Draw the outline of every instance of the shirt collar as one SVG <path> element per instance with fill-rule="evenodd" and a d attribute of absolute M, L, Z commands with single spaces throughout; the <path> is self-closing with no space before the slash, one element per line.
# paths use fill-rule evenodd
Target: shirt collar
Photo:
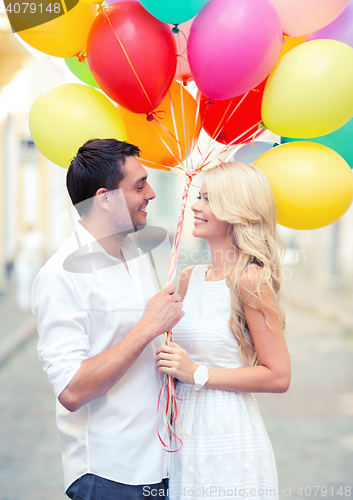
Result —
<path fill-rule="evenodd" d="M 121 262 L 120 259 L 109 254 L 106 251 L 102 246 L 86 228 L 77 220 L 73 230 L 73 235 L 79 248 L 83 247 L 82 248 L 82 255 L 89 253 L 102 253 L 107 258 L 111 260 Z M 138 248 L 133 240 L 128 236 L 126 236 L 121 246 L 121 249 L 124 256 L 125 260 L 129 260 L 135 258 L 139 256 Z"/>

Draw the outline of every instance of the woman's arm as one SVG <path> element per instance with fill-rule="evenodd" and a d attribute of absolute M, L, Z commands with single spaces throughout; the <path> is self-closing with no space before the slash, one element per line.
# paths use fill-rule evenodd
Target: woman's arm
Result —
<path fill-rule="evenodd" d="M 249 328 L 259 360 L 259 366 L 231 369 L 208 367 L 209 379 L 205 386 L 218 389 L 241 392 L 286 392 L 289 388 L 291 372 L 290 359 L 286 342 L 277 315 L 266 305 L 270 306 L 272 302 L 271 293 L 267 285 L 263 285 L 261 291 L 262 302 L 257 295 L 254 277 L 256 278 L 256 269 L 249 269 L 248 274 L 251 270 L 252 276 L 246 275 L 242 278 L 243 289 L 250 290 L 252 294 L 251 304 L 243 304 L 245 318 Z M 185 383 L 193 384 L 193 374 L 198 365 L 193 362 L 185 350 L 172 342 L 169 346 L 162 346 L 157 352 L 157 368 L 160 373 L 170 374 Z M 264 315 L 266 313 L 267 321 L 274 329 L 267 327 Z"/>

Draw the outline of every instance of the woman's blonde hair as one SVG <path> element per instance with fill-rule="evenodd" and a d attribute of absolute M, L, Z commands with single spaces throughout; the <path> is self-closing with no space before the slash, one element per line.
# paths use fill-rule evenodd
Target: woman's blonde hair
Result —
<path fill-rule="evenodd" d="M 227 277 L 227 284 L 230 290 L 231 304 L 231 313 L 229 321 L 229 327 L 239 342 L 239 354 L 242 360 L 251 366 L 259 363 L 252 339 L 245 333 L 248 329 L 242 304 L 246 303 L 261 311 L 264 315 L 267 326 L 276 331 L 276 328 L 268 322 L 267 314 L 273 312 L 277 313 L 283 331 L 285 327 L 285 314 L 280 304 L 281 272 L 280 256 L 285 250 L 284 244 L 278 235 L 276 227 L 277 209 L 272 189 L 267 178 L 261 170 L 250 164 L 235 162 L 228 162 L 219 164 L 205 171 L 204 179 L 207 189 L 210 206 L 212 212 L 218 220 L 226 221 L 230 224 L 229 231 L 234 246 L 239 252 L 239 259 Z M 263 300 L 261 293 L 264 283 L 270 291 L 272 298 L 271 304 Z M 254 273 L 248 272 L 249 265 L 258 269 Z"/>

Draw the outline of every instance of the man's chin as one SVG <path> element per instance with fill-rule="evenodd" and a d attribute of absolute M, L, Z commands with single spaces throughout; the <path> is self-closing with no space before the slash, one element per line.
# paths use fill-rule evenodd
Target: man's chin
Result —
<path fill-rule="evenodd" d="M 134 232 L 140 231 L 140 230 L 144 229 L 147 223 L 147 221 L 144 222 L 146 223 L 140 223 L 134 224 Z"/>

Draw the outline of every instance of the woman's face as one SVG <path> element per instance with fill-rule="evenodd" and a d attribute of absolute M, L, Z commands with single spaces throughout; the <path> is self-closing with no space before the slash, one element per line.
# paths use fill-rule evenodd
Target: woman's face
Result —
<path fill-rule="evenodd" d="M 196 237 L 200 237 L 208 241 L 227 238 L 228 233 L 229 223 L 225 221 L 219 221 L 211 211 L 208 196 L 206 185 L 203 183 L 201 187 L 198 199 L 199 201 L 191 206 L 192 211 L 194 212 L 194 229 L 192 234 Z"/>

